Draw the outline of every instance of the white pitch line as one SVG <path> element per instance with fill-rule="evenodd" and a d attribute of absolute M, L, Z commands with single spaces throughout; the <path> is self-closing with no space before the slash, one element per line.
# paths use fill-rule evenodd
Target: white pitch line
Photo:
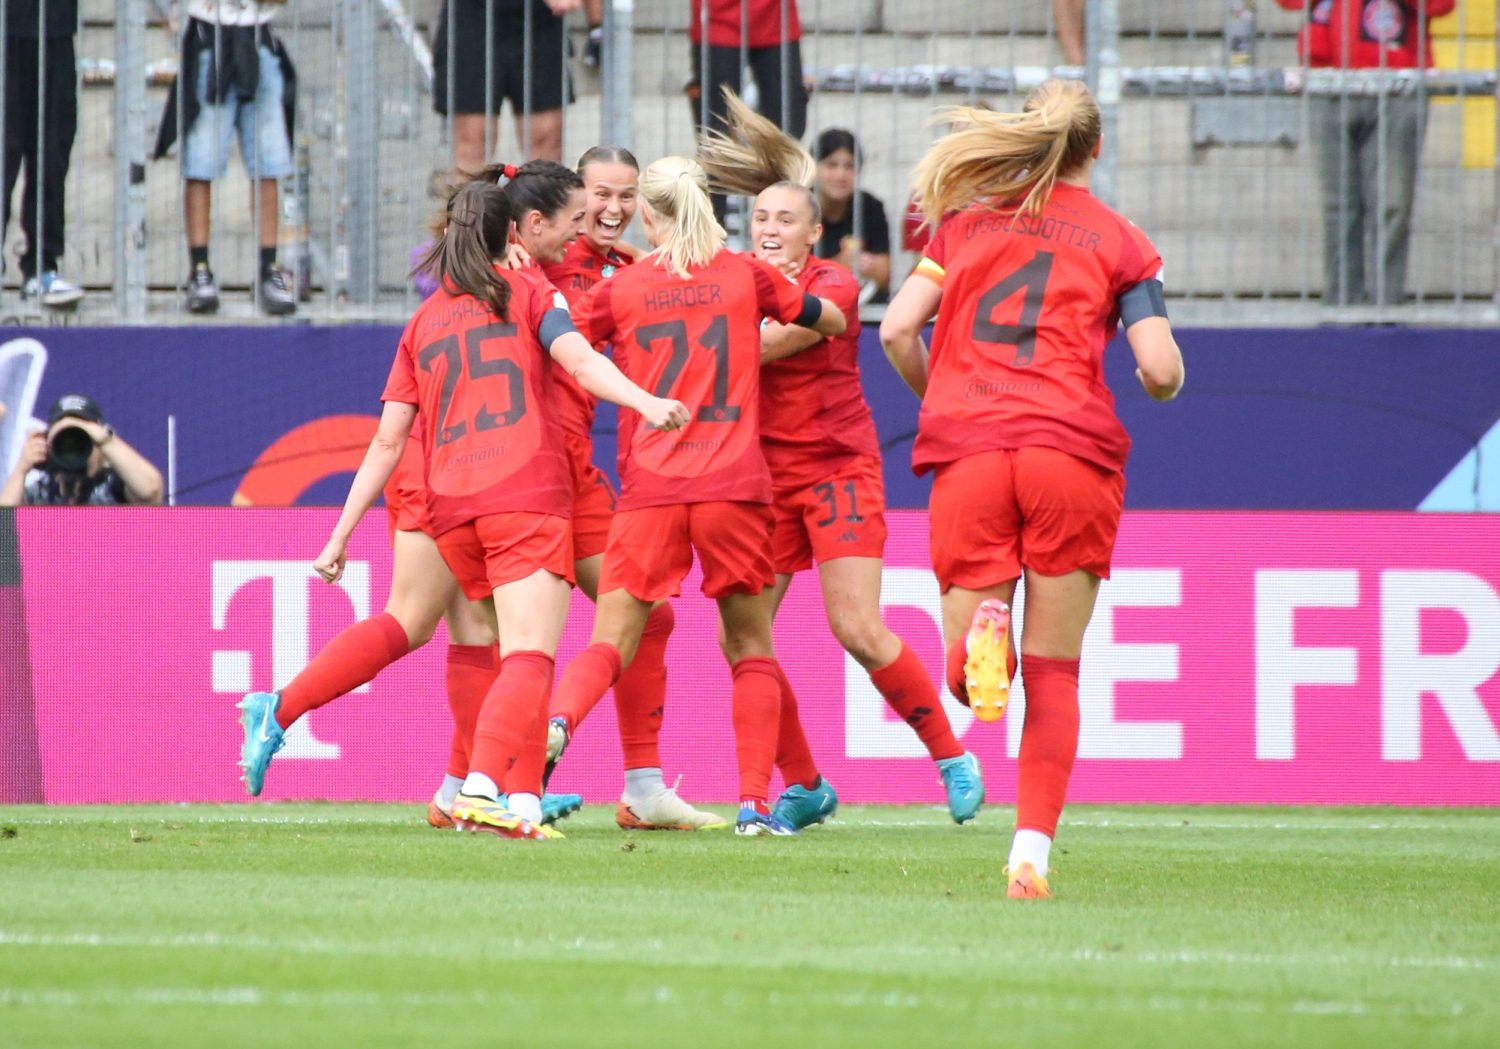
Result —
<path fill-rule="evenodd" d="M 462 944 L 345 941 L 322 938 L 279 938 L 210 932 L 139 936 L 86 931 L 57 933 L 0 930 L 0 948 L 72 948 L 153 950 L 223 948 L 238 950 L 269 950 L 285 954 L 424 957 L 439 958 L 471 956 L 472 946 Z M 1246 953 L 1203 950 L 1153 951 L 1114 951 L 1086 948 L 1070 952 L 1031 952 L 1009 956 L 1016 961 L 1055 963 L 1077 962 L 1153 966 L 1213 965 L 1290 968 L 1402 968 L 1465 971 L 1492 971 L 1500 968 L 1500 958 L 1466 956 L 1363 958 L 1351 955 Z M 576 937 L 563 940 L 529 940 L 489 941 L 487 946 L 522 951 L 544 948 L 569 952 L 597 953 L 624 952 L 634 955 L 668 950 L 661 939 L 627 943 Z M 967 956 L 965 949 L 893 944 L 881 950 L 892 955 L 931 957 Z"/>
<path fill-rule="evenodd" d="M 55 987 L 35 988 L 0 987 L 0 1006 L 66 1009 L 181 1006 L 194 1007 L 352 1008 L 367 1009 L 385 1007 L 422 1008 L 484 1005 L 500 999 L 513 1003 L 518 996 L 513 989 L 494 993 L 335 991 L 280 991 L 251 986 L 184 988 L 140 986 L 86 991 Z M 985 1007 L 1073 1012 L 1144 1013 L 1283 1014 L 1321 1018 L 1358 1016 L 1454 1018 L 1467 1012 L 1462 1002 L 1421 1005 L 1333 999 L 1278 1002 L 1264 999 L 1174 995 L 1086 997 L 1074 994 L 1019 993 L 988 989 L 980 998 Z M 768 1006 L 835 1008 L 865 1011 L 873 1009 L 926 1010 L 974 1009 L 975 1000 L 947 993 L 921 994 L 906 991 L 829 993 L 784 991 L 758 992 L 736 988 L 721 993 L 717 1005 L 735 1010 Z M 649 1008 L 685 1000 L 675 989 L 662 984 L 634 1003 Z M 705 1006 L 700 991 L 692 997 Z"/>

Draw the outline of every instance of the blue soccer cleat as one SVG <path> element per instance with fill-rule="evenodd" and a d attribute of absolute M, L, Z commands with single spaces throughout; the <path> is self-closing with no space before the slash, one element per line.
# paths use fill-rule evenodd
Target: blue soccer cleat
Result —
<path fill-rule="evenodd" d="M 814 824 L 821 824 L 834 815 L 838 806 L 838 797 L 826 778 L 820 777 L 817 786 L 810 789 L 795 784 L 787 788 L 778 799 L 772 810 L 772 815 L 797 830 L 803 829 Z"/>
<path fill-rule="evenodd" d="M 240 720 L 244 733 L 240 763 L 243 781 L 249 795 L 258 796 L 262 790 L 267 769 L 272 757 L 285 746 L 284 734 L 275 717 L 280 701 L 280 693 L 249 693 L 237 706 L 241 712 Z"/>
<path fill-rule="evenodd" d="M 736 835 L 755 836 L 792 836 L 798 834 L 798 828 L 789 823 L 774 813 L 767 814 L 759 812 L 751 804 L 740 807 L 735 830 Z"/>
<path fill-rule="evenodd" d="M 956 757 L 940 760 L 937 764 L 947 795 L 948 807 L 952 818 L 957 824 L 962 824 L 974 818 L 982 806 L 985 796 L 982 774 L 976 756 L 967 752 Z"/>
<path fill-rule="evenodd" d="M 560 820 L 568 817 L 580 810 L 583 802 L 580 794 L 573 793 L 561 794 L 544 793 L 541 799 L 541 804 L 544 824 L 554 824 Z"/>

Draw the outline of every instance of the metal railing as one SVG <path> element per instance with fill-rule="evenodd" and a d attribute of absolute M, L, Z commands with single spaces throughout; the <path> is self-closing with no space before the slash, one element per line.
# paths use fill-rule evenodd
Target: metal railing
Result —
<path fill-rule="evenodd" d="M 789 99 L 797 64 L 807 82 L 807 140 L 834 126 L 855 131 L 860 147 L 850 210 L 854 235 L 869 247 L 882 207 L 895 285 L 916 258 L 901 237 L 910 169 L 941 128 L 928 122 L 934 108 L 959 101 L 1015 109 L 1046 75 L 1082 75 L 1095 87 L 1107 133 L 1094 189 L 1145 229 L 1163 251 L 1175 316 L 1205 323 L 1300 324 L 1332 320 L 1497 324 L 1500 187 L 1494 159 L 1496 77 L 1492 49 L 1496 23 L 1494 0 L 1459 0 L 1459 14 L 1433 27 L 1436 69 L 1312 69 L 1300 62 L 1294 36 L 1306 15 L 1261 1 L 1247 39 L 1244 0 L 1087 0 L 1085 64 L 1067 65 L 1050 4 L 1012 0 L 936 0 L 917 6 L 878 0 L 780 0 L 772 27 L 746 1 L 736 44 L 748 97 L 760 104 L 753 50 L 774 51 L 771 82 Z M 597 140 L 631 145 L 645 162 L 663 153 L 691 151 L 708 100 L 683 97 L 694 62 L 708 70 L 711 32 L 692 43 L 688 0 L 604 0 L 602 62 L 595 71 L 575 58 L 588 36 L 584 12 L 571 13 L 561 36 L 541 0 L 452 0 L 456 17 L 444 19 L 439 0 L 302 0 L 277 7 L 271 22 L 299 75 L 291 173 L 277 179 L 278 258 L 305 294 L 296 316 L 321 320 L 399 318 L 417 302 L 405 274 L 442 180 L 458 155 L 520 158 L 540 148 L 568 161 Z M 169 30 L 154 0 L 82 0 L 77 34 L 79 131 L 66 184 L 41 175 L 37 225 L 49 194 L 67 194 L 67 243 L 58 269 L 90 290 L 77 317 L 98 322 L 189 321 L 181 293 L 189 266 L 178 159 L 146 160 L 158 114 L 171 92 L 182 102 L 191 85 L 166 86 L 180 56 L 183 10 Z M 1326 103 L 1347 113 L 1370 101 L 1378 135 L 1391 106 L 1415 102 L 1422 121 L 1405 297 L 1394 301 L 1376 275 L 1366 304 L 1327 290 L 1324 197 L 1318 177 Z M 224 291 L 220 320 L 252 320 L 263 202 L 233 158 L 226 176 L 213 182 L 209 253 Z M 19 300 L 18 223 L 10 224 L 0 315 L 40 317 L 35 300 Z M 446 116 L 433 111 L 437 95 L 455 100 Z M 550 103 L 562 98 L 562 119 L 549 123 Z M 9 29 L 0 55 L 16 54 Z"/>

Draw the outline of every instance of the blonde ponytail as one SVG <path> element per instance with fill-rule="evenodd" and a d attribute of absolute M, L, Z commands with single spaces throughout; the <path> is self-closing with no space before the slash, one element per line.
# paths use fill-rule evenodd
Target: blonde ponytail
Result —
<path fill-rule="evenodd" d="M 730 88 L 724 87 L 724 96 L 727 107 L 726 131 L 709 130 L 697 154 L 697 159 L 707 174 L 711 188 L 717 192 L 754 196 L 772 185 L 789 182 L 810 189 L 816 177 L 816 163 L 802 144 L 744 103 Z"/>
<path fill-rule="evenodd" d="M 705 265 L 723 248 L 728 236 L 715 218 L 707 189 L 707 177 L 702 167 L 694 159 L 678 156 L 668 156 L 651 163 L 642 174 L 639 186 L 641 199 L 654 215 L 663 235 L 660 243 L 651 254 L 679 276 L 687 277 L 689 267 Z"/>
<path fill-rule="evenodd" d="M 933 119 L 962 126 L 936 142 L 918 163 L 913 176 L 913 188 L 928 227 L 935 227 L 946 213 L 983 201 L 1013 203 L 1020 197 L 1019 211 L 1034 216 L 1044 207 L 1058 178 L 1073 172 L 1088 161 L 1100 136 L 1101 120 L 1097 104 L 1081 80 L 1048 79 L 1029 96 L 1021 113 L 1003 113 L 965 107 L 950 108 Z"/>

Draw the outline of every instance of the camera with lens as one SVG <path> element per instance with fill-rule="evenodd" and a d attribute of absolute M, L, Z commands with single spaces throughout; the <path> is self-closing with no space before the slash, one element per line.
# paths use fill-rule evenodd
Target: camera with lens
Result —
<path fill-rule="evenodd" d="M 94 440 L 84 429 L 74 426 L 64 426 L 53 433 L 48 442 L 48 461 L 53 470 L 69 473 L 85 473 L 94 447 Z"/>

